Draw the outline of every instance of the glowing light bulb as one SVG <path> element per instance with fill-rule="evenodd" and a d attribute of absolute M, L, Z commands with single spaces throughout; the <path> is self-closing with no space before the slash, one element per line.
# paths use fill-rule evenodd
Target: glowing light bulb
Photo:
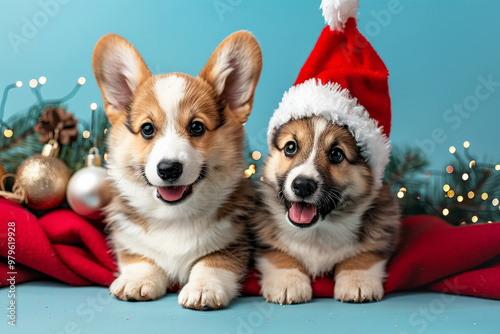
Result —
<path fill-rule="evenodd" d="M 453 154 L 456 152 L 456 148 L 454 146 L 450 146 L 449 151 L 452 155 Z"/>
<path fill-rule="evenodd" d="M 488 199 L 488 194 L 487 193 L 483 193 L 481 196 L 482 199 L 484 200 Z"/>
<path fill-rule="evenodd" d="M 251 164 L 248 169 L 253 173 L 251 174 L 255 174 L 256 170 L 256 166 L 255 164 Z"/>
<path fill-rule="evenodd" d="M 252 174 L 252 172 L 248 169 L 247 168 L 244 172 L 244 176 L 245 178 L 249 178 Z"/>
<path fill-rule="evenodd" d="M 23 84 L 22 81 L 16 81 L 15 86 L 19 88 L 22 87 Z"/>
<path fill-rule="evenodd" d="M 443 216 L 447 216 L 449 213 L 449 209 L 445 208 L 442 210 L 442 212 Z"/>
<path fill-rule="evenodd" d="M 400 191 L 397 193 L 397 197 L 401 199 L 402 198 L 403 198 L 405 194 L 403 193 L 405 192 Z"/>
<path fill-rule="evenodd" d="M 90 106 L 91 110 L 94 111 L 97 109 L 97 104 L 95 103 L 91 103 Z"/>
<path fill-rule="evenodd" d="M 469 175 L 466 173 L 465 172 L 462 176 L 462 179 L 465 181 L 469 179 Z"/>
<path fill-rule="evenodd" d="M 447 166 L 446 168 L 446 172 L 450 174 L 453 173 L 454 169 L 452 166 Z"/>
<path fill-rule="evenodd" d="M 86 78 L 84 77 L 79 77 L 77 81 L 80 86 L 84 85 L 86 82 Z"/>
<path fill-rule="evenodd" d="M 38 82 L 40 85 L 44 85 L 45 84 L 47 80 L 45 76 L 41 76 L 38 80 Z"/>
<path fill-rule="evenodd" d="M 495 166 L 495 170 L 500 171 L 500 164 L 498 164 Z"/>
<path fill-rule="evenodd" d="M 447 193 L 448 197 L 453 198 L 455 194 L 456 193 L 452 190 L 449 190 Z"/>
<path fill-rule="evenodd" d="M 472 216 L 471 220 L 474 224 L 475 223 L 478 221 L 478 217 L 476 216 Z"/>
<path fill-rule="evenodd" d="M 447 192 L 452 188 L 447 184 L 445 184 L 443 187 L 443 191 Z"/>
<path fill-rule="evenodd" d="M 38 85 L 38 81 L 35 79 L 31 79 L 29 82 L 29 86 L 32 88 L 34 88 Z"/>
<path fill-rule="evenodd" d="M 475 195 L 473 191 L 469 191 L 467 195 L 469 199 L 475 198 L 474 197 Z"/>
<path fill-rule="evenodd" d="M 259 151 L 256 151 L 252 152 L 252 159 L 257 160 L 255 161 L 260 160 L 261 157 L 261 153 Z"/>
<path fill-rule="evenodd" d="M 464 196 L 458 196 L 457 199 L 458 202 L 462 202 L 464 198 L 462 197 Z"/>
<path fill-rule="evenodd" d="M 86 130 L 84 131 L 83 131 L 82 135 L 84 139 L 88 139 L 90 136 L 90 131 Z"/>
<path fill-rule="evenodd" d="M 492 201 L 492 205 L 495 206 L 497 206 L 499 204 L 499 200 L 496 198 L 495 197 Z"/>
<path fill-rule="evenodd" d="M 465 141 L 463 144 L 464 148 L 469 148 L 470 146 L 470 142 L 469 141 Z"/>
<path fill-rule="evenodd" d="M 5 129 L 3 134 L 5 134 L 3 135 L 7 138 L 11 138 L 13 135 L 13 131 L 10 129 Z"/>

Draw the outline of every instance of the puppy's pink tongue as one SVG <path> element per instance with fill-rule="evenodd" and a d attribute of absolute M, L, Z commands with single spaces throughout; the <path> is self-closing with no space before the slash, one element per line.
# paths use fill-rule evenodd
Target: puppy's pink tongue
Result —
<path fill-rule="evenodd" d="M 317 214 L 317 210 L 316 206 L 298 202 L 294 202 L 289 210 L 289 216 L 292 221 L 299 224 L 306 224 L 310 223 Z"/>
<path fill-rule="evenodd" d="M 164 200 L 169 201 L 175 201 L 180 199 L 188 188 L 188 186 L 177 186 L 175 187 L 164 187 L 158 188 L 158 191 L 160 195 Z"/>

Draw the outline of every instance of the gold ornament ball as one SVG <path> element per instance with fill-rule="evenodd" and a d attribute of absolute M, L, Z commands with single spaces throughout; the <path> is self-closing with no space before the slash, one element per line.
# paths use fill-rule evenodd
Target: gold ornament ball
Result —
<path fill-rule="evenodd" d="M 64 201 L 66 193 L 66 187 L 70 177 L 70 173 L 67 167 L 63 161 L 57 158 L 44 156 L 37 154 L 24 161 L 18 168 L 16 174 L 16 182 L 19 188 L 24 191 L 27 201 L 27 206 L 33 209 L 40 210 L 48 210 L 56 207 Z"/>

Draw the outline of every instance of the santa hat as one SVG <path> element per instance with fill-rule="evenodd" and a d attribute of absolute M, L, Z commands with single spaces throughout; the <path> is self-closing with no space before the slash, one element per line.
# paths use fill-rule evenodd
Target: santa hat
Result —
<path fill-rule="evenodd" d="M 291 120 L 321 115 L 336 125 L 346 126 L 356 140 L 361 152 L 371 169 L 377 186 L 381 186 L 384 169 L 389 160 L 391 146 L 388 139 L 391 126 L 391 110 L 388 83 L 388 71 L 383 62 L 371 45 L 357 29 L 356 19 L 358 4 L 358 0 L 323 0 L 321 6 L 325 20 L 328 25 L 323 30 L 311 54 L 302 68 L 294 85 L 285 93 L 279 106 L 271 118 L 268 130 L 268 144 L 270 145 L 275 131 L 281 126 Z"/>

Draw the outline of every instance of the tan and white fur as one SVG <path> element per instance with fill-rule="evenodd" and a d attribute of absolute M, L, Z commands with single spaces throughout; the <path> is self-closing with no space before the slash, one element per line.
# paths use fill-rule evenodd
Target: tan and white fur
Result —
<path fill-rule="evenodd" d="M 348 128 L 333 124 L 322 116 L 314 116 L 289 121 L 276 130 L 272 138 L 270 150 L 263 172 L 262 201 L 267 206 L 267 213 L 259 219 L 255 227 L 258 238 L 258 249 L 256 265 L 261 274 L 261 292 L 267 301 L 281 304 L 306 302 L 312 298 L 311 280 L 318 276 L 332 273 L 335 279 L 334 298 L 342 301 L 361 302 L 379 300 L 384 294 L 383 283 L 386 276 L 386 264 L 392 253 L 397 242 L 399 226 L 399 210 L 388 185 L 376 188 L 371 170 Z"/>
<path fill-rule="evenodd" d="M 180 73 L 152 75 L 136 49 L 122 37 L 112 34 L 102 37 L 96 45 L 93 56 L 94 73 L 103 97 L 106 114 L 112 125 L 108 143 L 108 160 L 114 187 L 114 198 L 106 210 L 106 218 L 110 233 L 109 240 L 116 255 L 119 273 L 109 292 L 121 300 L 152 300 L 163 296 L 169 287 L 177 284 L 181 286 L 178 301 L 183 307 L 203 310 L 223 308 L 239 293 L 240 283 L 246 272 L 250 254 L 246 234 L 246 221 L 253 208 L 252 188 L 243 177 L 244 163 L 244 125 L 251 111 L 254 93 L 261 72 L 262 60 L 260 48 L 254 37 L 246 31 L 240 31 L 229 36 L 218 46 L 199 75 L 195 77 Z"/>

